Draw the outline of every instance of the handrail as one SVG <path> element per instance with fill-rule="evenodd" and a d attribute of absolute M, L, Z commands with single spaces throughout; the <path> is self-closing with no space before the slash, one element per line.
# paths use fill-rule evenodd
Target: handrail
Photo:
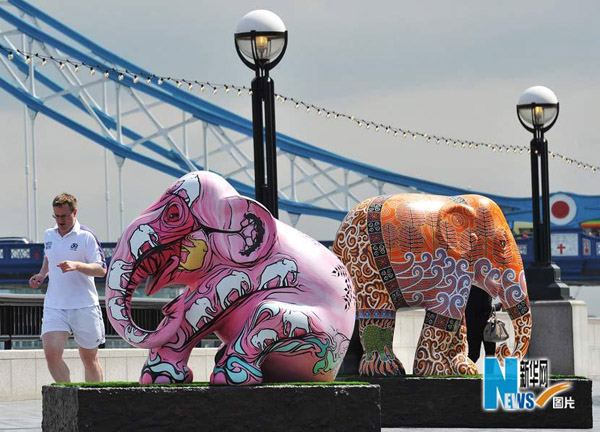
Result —
<path fill-rule="evenodd" d="M 0 306 L 43 306 L 45 294 L 15 294 L 10 293 L 6 294 L 0 294 Z M 139 309 L 143 308 L 150 309 L 160 309 L 167 303 L 173 299 L 167 298 L 146 298 L 132 297 L 131 304 L 132 309 Z M 99 296 L 99 302 L 101 307 L 104 308 L 106 303 L 104 296 Z"/>
<path fill-rule="evenodd" d="M 39 339 L 45 294 L 0 294 L 0 342 L 4 342 L 4 349 L 12 349 L 13 341 L 22 341 Z M 132 298 L 131 311 L 133 320 L 143 328 L 152 329 L 156 328 L 163 318 L 162 307 L 172 299 L 166 298 Z M 106 302 L 104 297 L 99 297 L 107 339 L 118 340 L 120 337 L 108 321 L 106 313 Z"/>

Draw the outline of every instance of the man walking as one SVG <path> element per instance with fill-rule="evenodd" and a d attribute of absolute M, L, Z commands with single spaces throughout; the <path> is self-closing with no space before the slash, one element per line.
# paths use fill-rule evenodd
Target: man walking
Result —
<path fill-rule="evenodd" d="M 32 276 L 29 281 L 30 287 L 38 289 L 48 275 L 49 279 L 48 288 L 45 297 L 42 324 L 42 342 L 49 370 L 55 382 L 70 382 L 70 372 L 62 357 L 69 335 L 72 334 L 79 347 L 79 354 L 84 366 L 86 382 L 103 382 L 103 372 L 98 359 L 98 346 L 105 342 L 105 331 L 94 281 L 94 277 L 104 277 L 106 273 L 106 265 L 103 250 L 94 234 L 77 220 L 77 201 L 75 197 L 65 192 L 54 198 L 52 203 L 56 225 L 44 232 L 45 255 L 42 267 L 39 273 Z"/>

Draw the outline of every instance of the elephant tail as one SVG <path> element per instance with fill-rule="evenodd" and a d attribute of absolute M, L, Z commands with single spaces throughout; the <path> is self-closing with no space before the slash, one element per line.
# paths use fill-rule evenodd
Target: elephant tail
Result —
<path fill-rule="evenodd" d="M 334 240 L 332 249 L 334 253 L 347 268 L 348 272 L 352 275 L 351 267 L 356 260 L 360 251 L 359 237 L 366 232 L 367 224 L 367 212 L 371 199 L 365 201 L 349 211 L 342 222 L 338 230 Z"/>

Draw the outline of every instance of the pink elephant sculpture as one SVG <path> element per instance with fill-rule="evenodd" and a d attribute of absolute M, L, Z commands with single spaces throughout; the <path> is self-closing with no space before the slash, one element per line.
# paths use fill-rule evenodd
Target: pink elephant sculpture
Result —
<path fill-rule="evenodd" d="M 132 345 L 151 350 L 140 376 L 140 383 L 171 382 L 191 382 L 194 374 L 188 365 L 190 353 L 201 339 L 214 332 L 223 342 L 215 358 L 215 366 L 210 378 L 211 384 L 245 385 L 281 381 L 330 381 L 334 379 L 345 355 L 353 329 L 356 305 L 353 285 L 345 267 L 332 252 L 313 239 L 274 218 L 262 205 L 253 200 L 239 195 L 231 185 L 218 175 L 203 170 L 185 175 L 166 191 L 158 201 L 145 211 L 128 226 L 114 250 L 106 284 L 107 315 L 119 335 Z M 185 292 L 163 307 L 164 318 L 154 331 L 140 328 L 132 319 L 131 301 L 134 290 L 146 279 L 146 293 L 151 294 L 166 286 L 185 285 Z"/>

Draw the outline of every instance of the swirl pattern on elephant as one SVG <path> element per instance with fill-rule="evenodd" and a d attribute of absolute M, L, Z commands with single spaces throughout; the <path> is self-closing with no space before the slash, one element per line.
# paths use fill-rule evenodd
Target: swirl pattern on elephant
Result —
<path fill-rule="evenodd" d="M 349 212 L 339 228 L 334 245 L 334 251 L 346 266 L 354 282 L 357 296 L 357 316 L 360 330 L 374 324 L 385 330 L 390 327 L 388 315 L 380 313 L 373 324 L 374 311 L 394 310 L 409 307 L 421 307 L 426 309 L 425 321 L 415 358 L 415 374 L 427 374 L 476 373 L 476 368 L 466 356 L 466 343 L 461 336 L 463 317 L 472 286 L 477 286 L 493 297 L 497 297 L 508 312 L 515 328 L 515 345 L 512 354 L 521 357 L 528 351 L 531 317 L 522 260 L 516 243 L 500 208 L 490 199 L 477 195 L 467 195 L 448 197 L 420 194 L 400 194 L 375 197 L 364 201 Z M 386 368 L 376 352 L 366 352 L 361 361 L 360 370 L 371 375 L 394 375 L 400 373 L 398 368 Z M 363 349 L 381 345 L 368 340 L 378 333 L 373 330 L 360 333 Z M 505 346 L 497 351 L 501 360 L 512 352 Z M 391 340 L 378 350 L 393 353 Z"/>

